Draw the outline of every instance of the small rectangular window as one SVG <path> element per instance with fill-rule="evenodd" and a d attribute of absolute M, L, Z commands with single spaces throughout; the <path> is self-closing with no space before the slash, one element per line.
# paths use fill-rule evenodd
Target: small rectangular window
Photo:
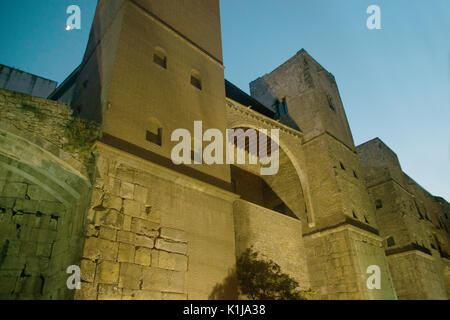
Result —
<path fill-rule="evenodd" d="M 387 246 L 390 247 L 394 246 L 395 244 L 395 242 L 394 237 L 391 236 L 387 238 Z"/>
<path fill-rule="evenodd" d="M 200 90 L 202 90 L 202 84 L 200 78 L 194 75 L 191 75 L 191 85 L 192 85 Z"/>
<path fill-rule="evenodd" d="M 381 209 L 383 207 L 382 200 L 379 199 L 375 201 L 376 209 Z"/>
<path fill-rule="evenodd" d="M 158 65 L 165 69 L 167 69 L 167 58 L 165 56 L 155 53 L 154 56 L 154 62 Z"/>
<path fill-rule="evenodd" d="M 162 128 L 159 128 L 158 130 L 158 134 L 156 134 L 152 132 L 147 130 L 146 135 L 146 140 L 155 144 L 159 146 L 163 145 L 162 144 Z"/>

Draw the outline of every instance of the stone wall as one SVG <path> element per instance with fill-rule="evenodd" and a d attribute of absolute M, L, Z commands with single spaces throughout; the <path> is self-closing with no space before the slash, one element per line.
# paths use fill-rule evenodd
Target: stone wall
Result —
<path fill-rule="evenodd" d="M 234 215 L 236 239 L 236 257 L 238 258 L 246 249 L 251 248 L 263 256 L 276 262 L 281 268 L 282 272 L 288 274 L 299 282 L 301 289 L 306 290 L 310 289 L 310 284 L 308 270 L 306 260 L 306 254 L 302 237 L 302 228 L 300 220 L 295 219 L 242 200 L 237 200 L 234 204 Z"/>
<path fill-rule="evenodd" d="M 445 202 L 440 203 L 413 180 L 404 174 L 396 154 L 379 139 L 375 139 L 365 143 L 357 148 L 362 161 L 364 177 L 369 187 L 369 191 L 376 208 L 376 216 L 392 275 L 393 280 L 399 299 L 447 299 L 445 287 L 447 283 L 445 269 L 450 244 L 445 215 Z"/>
<path fill-rule="evenodd" d="M 81 265 L 82 277 L 82 289 L 75 294 L 77 299 L 206 299 L 213 297 L 226 280 L 235 263 L 234 232 L 232 213 L 232 202 L 234 198 L 232 194 L 210 186 L 100 143 L 98 147 L 99 153 L 97 178 L 88 217 L 89 222 Z"/>
<path fill-rule="evenodd" d="M 11 68 L 0 64 L 0 88 L 12 91 L 16 91 L 22 93 L 28 94 L 39 97 L 47 98 L 52 91 L 56 88 L 57 82 L 42 78 L 17 69 Z"/>
<path fill-rule="evenodd" d="M 83 146 L 73 135 L 74 124 L 83 128 L 87 128 L 86 124 L 71 117 L 71 110 L 63 104 L 8 91 L 0 90 L 0 299 L 67 299 L 73 297 L 73 292 L 68 290 L 66 284 L 68 267 L 79 262 L 81 251 L 86 213 L 86 203 L 90 196 L 90 177 L 92 173 L 92 157 L 88 140 Z M 86 137 L 94 131 L 87 130 L 81 135 Z"/>
<path fill-rule="evenodd" d="M 310 272 L 311 287 L 318 292 L 316 299 L 396 299 L 395 293 L 381 243 L 381 239 L 377 236 L 348 225 L 344 225 L 334 229 L 305 236 L 304 240 L 308 258 L 308 268 Z M 367 268 L 372 265 L 380 266 L 381 276 L 381 289 L 368 290 L 366 283 L 368 277 Z"/>

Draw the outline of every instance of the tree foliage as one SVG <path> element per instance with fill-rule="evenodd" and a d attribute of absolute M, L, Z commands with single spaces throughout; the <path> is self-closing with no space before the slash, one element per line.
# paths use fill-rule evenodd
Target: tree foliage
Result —
<path fill-rule="evenodd" d="M 306 300 L 308 296 L 313 295 L 313 291 L 303 291 L 299 289 L 299 283 L 288 275 L 282 272 L 280 266 L 273 261 L 269 259 L 264 260 L 259 258 L 259 253 L 250 248 L 241 255 L 237 262 L 237 276 L 241 293 L 254 300 Z"/>

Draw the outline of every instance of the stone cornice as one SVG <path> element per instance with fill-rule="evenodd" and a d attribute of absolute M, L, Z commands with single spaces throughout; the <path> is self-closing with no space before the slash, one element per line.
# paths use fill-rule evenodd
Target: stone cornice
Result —
<path fill-rule="evenodd" d="M 251 109 L 251 106 L 246 107 L 233 100 L 226 98 L 226 104 L 229 109 L 232 109 L 250 118 L 251 118 L 259 123 L 272 128 L 276 128 L 287 134 L 295 137 L 301 139 L 301 143 L 303 140 L 303 133 L 293 129 L 275 120 L 269 118 Z"/>

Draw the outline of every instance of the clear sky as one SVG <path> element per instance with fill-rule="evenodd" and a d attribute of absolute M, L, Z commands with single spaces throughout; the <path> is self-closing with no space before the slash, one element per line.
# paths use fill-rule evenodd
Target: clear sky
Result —
<path fill-rule="evenodd" d="M 430 192 L 450 200 L 450 0 L 221 0 L 224 59 L 226 78 L 248 93 L 248 82 L 269 72 L 304 48 L 329 71 L 335 75 L 356 145 L 378 136 L 397 153 L 404 171 Z M 0 0 L 0 63 L 61 82 L 81 61 L 85 49 L 96 4 L 96 0 Z M 82 29 L 66 31 L 67 7 L 73 4 L 80 6 L 82 15 Z M 381 30 L 369 30 L 366 26 L 367 6 L 377 4 L 381 9 Z"/>

